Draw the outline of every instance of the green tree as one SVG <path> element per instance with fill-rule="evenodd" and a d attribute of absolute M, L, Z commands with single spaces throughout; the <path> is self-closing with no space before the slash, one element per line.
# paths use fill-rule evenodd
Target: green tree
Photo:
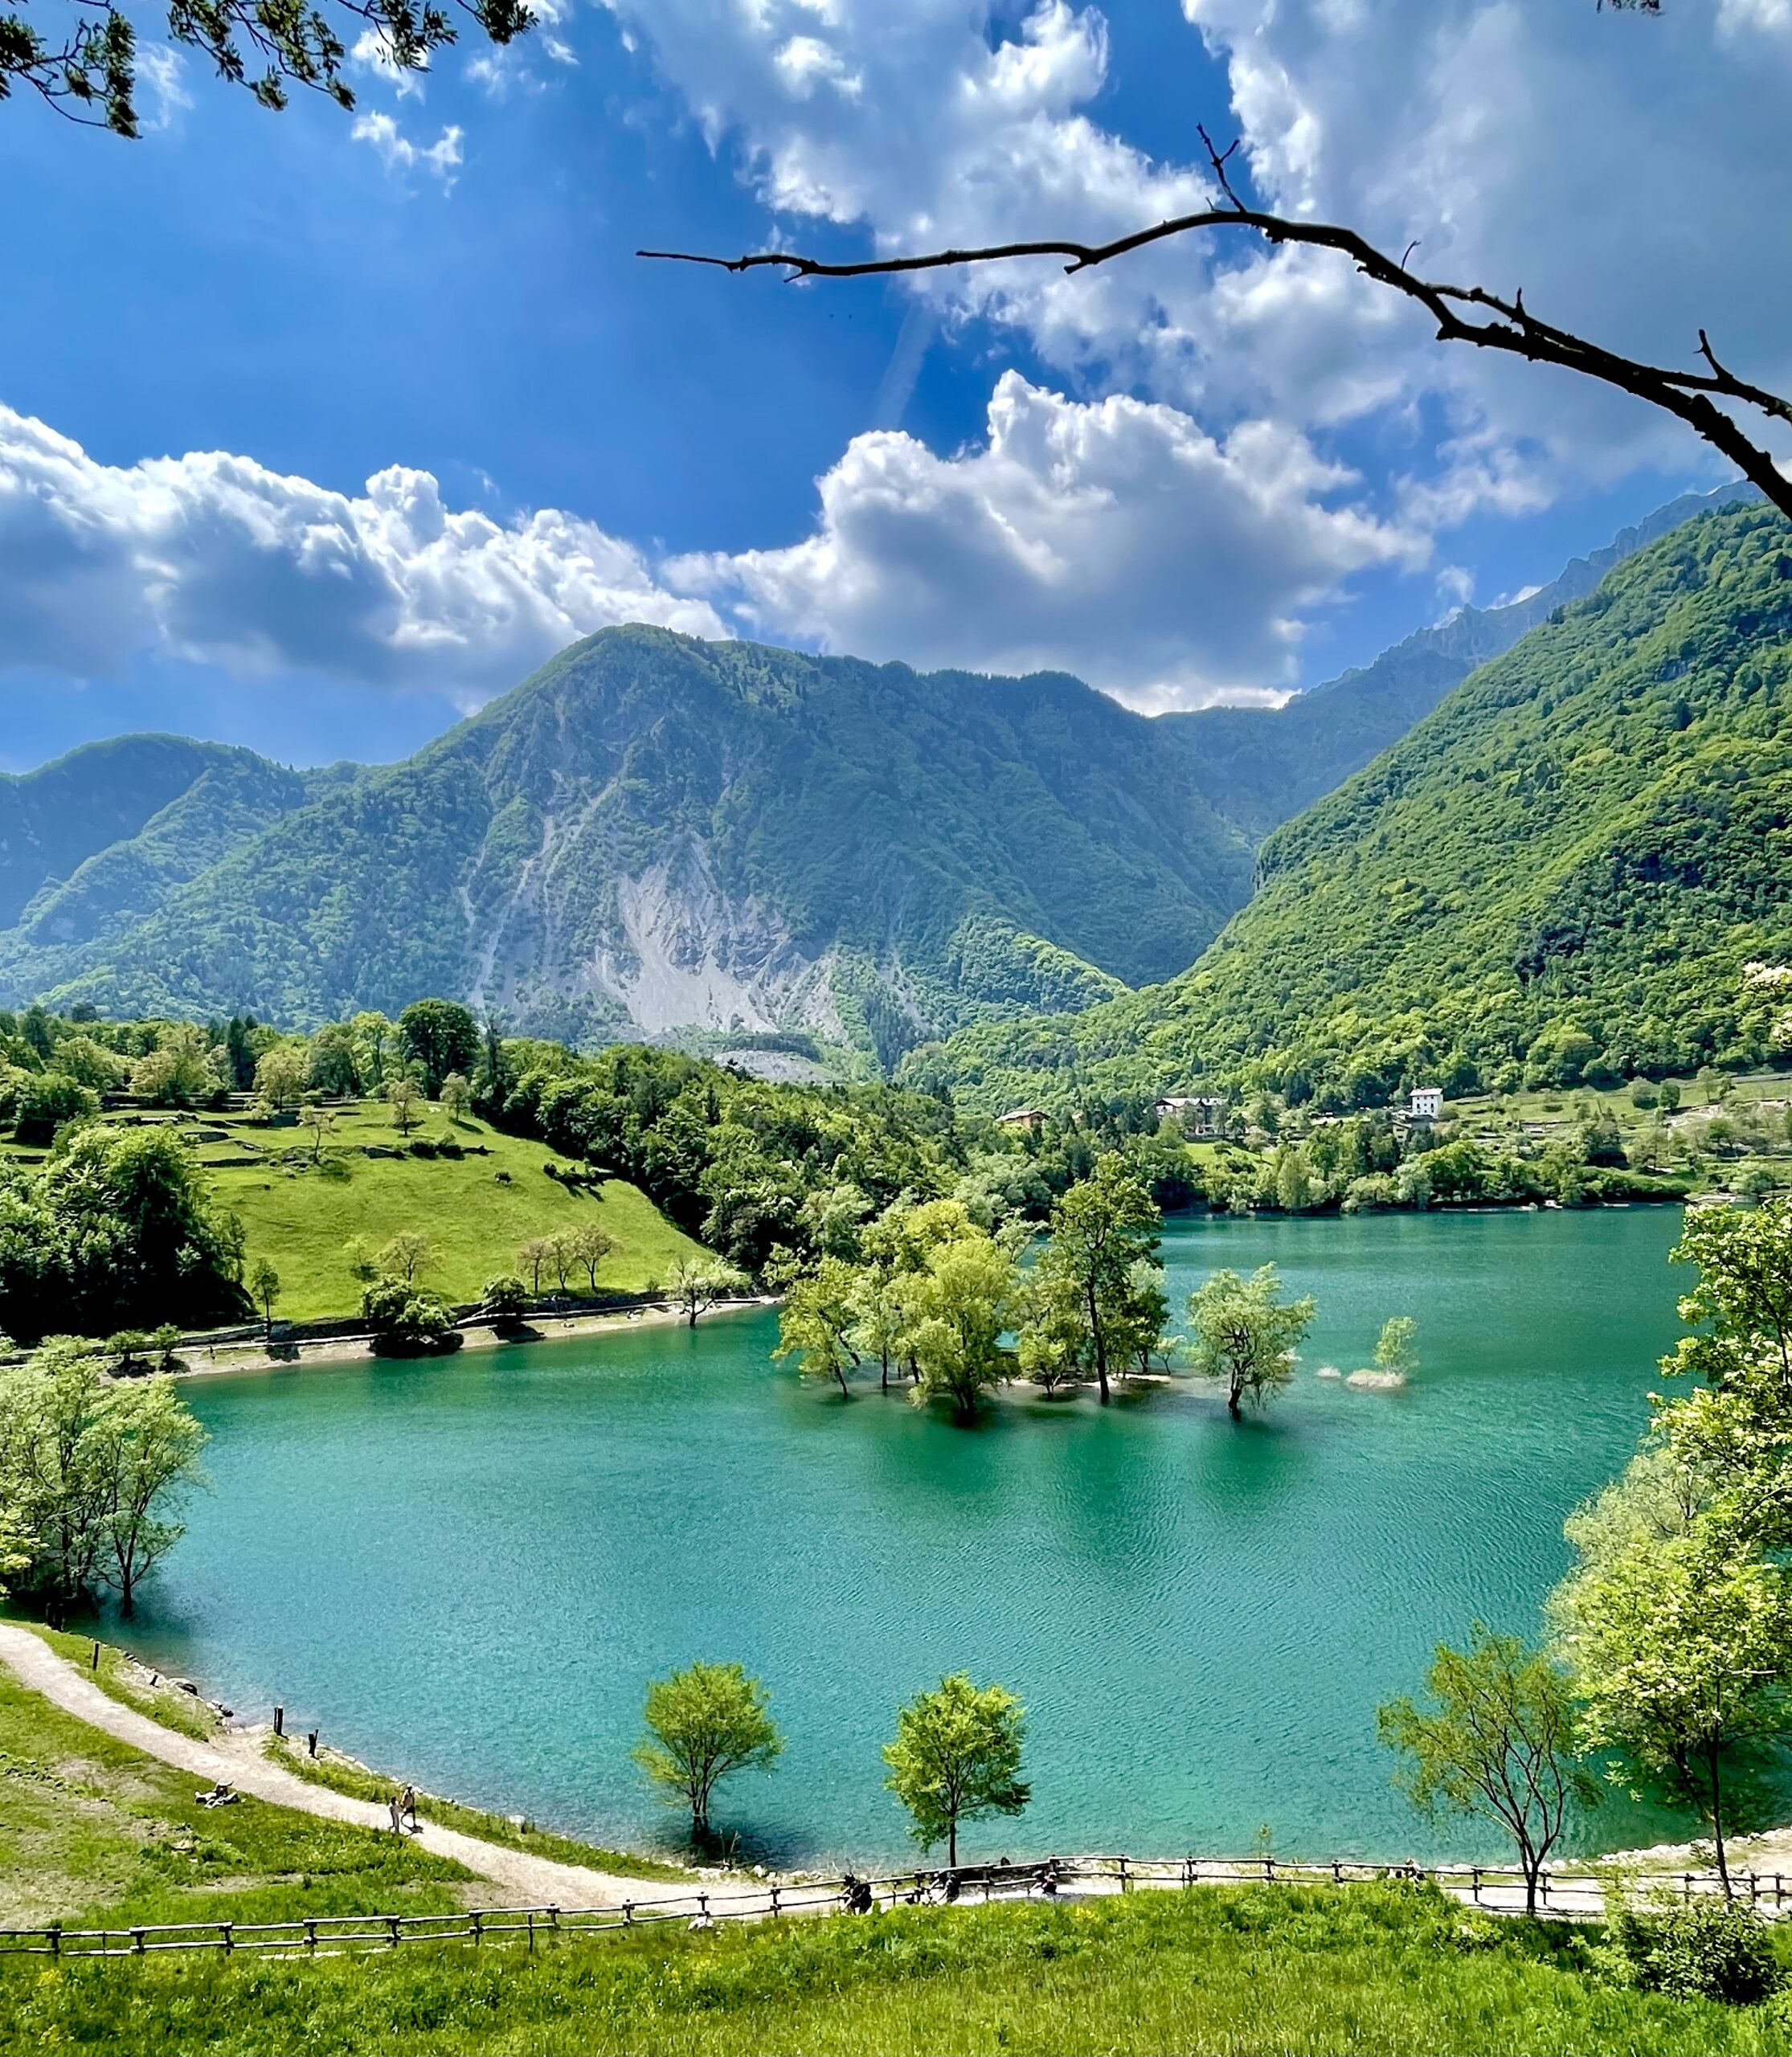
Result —
<path fill-rule="evenodd" d="M 903 1345 L 919 1374 L 910 1397 L 918 1405 L 940 1398 L 949 1401 L 960 1422 L 973 1419 L 984 1396 L 1011 1376 L 1015 1360 L 1001 1339 L 1015 1317 L 1018 1271 L 1013 1258 L 996 1241 L 980 1235 L 941 1245 L 932 1251 L 924 1268 L 908 1280 Z"/>
<path fill-rule="evenodd" d="M 837 1382 L 843 1399 L 850 1397 L 847 1374 L 861 1361 L 852 1339 L 853 1323 L 852 1294 L 857 1277 L 852 1266 L 841 1258 L 824 1257 L 814 1273 L 798 1278 L 788 1290 L 779 1314 L 779 1340 L 772 1354 L 776 1360 L 796 1356 L 803 1376 Z"/>
<path fill-rule="evenodd" d="M 397 1028 L 398 1044 L 405 1057 L 420 1069 L 427 1094 L 434 1098 L 449 1074 L 465 1075 L 473 1070 L 481 1052 L 481 1041 L 477 1024 L 469 1010 L 457 1003 L 432 998 L 415 1002 L 401 1012 Z"/>
<path fill-rule="evenodd" d="M 49 1143 L 63 1125 L 88 1119 L 100 1110 L 98 1094 L 65 1073 L 53 1070 L 20 1075 L 13 1109 L 17 1139 L 23 1144 L 38 1146 Z"/>
<path fill-rule="evenodd" d="M 528 1240 L 519 1247 L 517 1253 L 519 1269 L 528 1274 L 530 1281 L 530 1290 L 534 1297 L 540 1298 L 543 1270 L 552 1265 L 554 1253 L 554 1238 L 538 1237 Z"/>
<path fill-rule="evenodd" d="M 591 1292 L 595 1297 L 597 1290 L 597 1272 L 620 1247 L 616 1237 L 595 1222 L 581 1222 L 567 1234 L 567 1248 L 571 1258 L 586 1270 Z"/>
<path fill-rule="evenodd" d="M 338 1117 L 333 1110 L 318 1104 L 309 1104 L 301 1109 L 300 1117 L 301 1123 L 311 1132 L 313 1138 L 313 1163 L 320 1162 L 323 1144 L 336 1123 Z"/>
<path fill-rule="evenodd" d="M 182 1529 L 169 1516 L 180 1495 L 198 1480 L 198 1458 L 205 1436 L 166 1377 L 121 1383 L 109 1377 L 100 1357 L 76 1338 L 53 1339 L 25 1363 L 0 1373 L 0 1481 L 14 1537 L 29 1536 L 29 1559 L 19 1582 L 55 1623 L 105 1583 L 117 1586 L 128 1611 L 144 1572 L 178 1539 Z"/>
<path fill-rule="evenodd" d="M 247 1282 L 251 1296 L 264 1314 L 266 1339 L 272 1343 L 273 1311 L 282 1291 L 282 1282 L 276 1270 L 266 1258 L 258 1260 L 252 1269 Z"/>
<path fill-rule="evenodd" d="M 1118 1152 L 1099 1158 L 1090 1178 L 1069 1189 L 1052 1213 L 1049 1241 L 1037 1262 L 1061 1322 L 1074 1306 L 1085 1332 L 1086 1360 L 1095 1376 L 1103 1404 L 1111 1399 L 1111 1374 L 1130 1368 L 1141 1303 L 1133 1270 L 1139 1263 L 1156 1264 L 1161 1216 L 1143 1183 Z"/>
<path fill-rule="evenodd" d="M 403 1231 L 393 1237 L 379 1251 L 376 1262 L 378 1272 L 386 1277 L 399 1280 L 407 1287 L 415 1285 L 419 1274 L 429 1268 L 434 1261 L 435 1252 L 427 1236 L 415 1231 Z"/>
<path fill-rule="evenodd" d="M 154 1046 L 133 1065 L 131 1078 L 133 1093 L 151 1105 L 191 1108 L 213 1105 L 229 1090 L 230 1080 L 223 1053 L 213 1049 L 202 1028 L 191 1022 L 166 1024 L 158 1030 Z"/>
<path fill-rule="evenodd" d="M 1020 1323 L 1017 1339 L 1017 1364 L 1021 1376 L 1037 1384 L 1049 1397 L 1076 1388 L 1087 1379 L 1088 1330 L 1084 1310 L 1073 1281 L 1036 1266 L 1021 1278 L 1019 1291 Z"/>
<path fill-rule="evenodd" d="M 1031 1788 L 1021 1780 L 1025 1729 L 1025 1710 L 1015 1696 L 997 1683 L 980 1690 L 965 1673 L 946 1676 L 936 1690 L 922 1692 L 898 1711 L 897 1737 L 882 1752 L 889 1773 L 886 1784 L 910 1814 L 910 1833 L 925 1851 L 945 1840 L 949 1868 L 955 1869 L 960 1825 L 994 1815 L 1017 1816 L 1029 1801 Z"/>
<path fill-rule="evenodd" d="M 671 1267 L 667 1281 L 668 1292 L 685 1316 L 689 1326 L 694 1328 L 702 1314 L 726 1299 L 747 1291 L 751 1282 L 743 1273 L 727 1265 L 710 1259 L 681 1258 Z"/>
<path fill-rule="evenodd" d="M 1373 1364 L 1377 1371 L 1404 1379 L 1410 1376 L 1417 1368 L 1417 1322 L 1409 1316 L 1400 1315 L 1390 1317 L 1381 1327 L 1373 1355 Z"/>
<path fill-rule="evenodd" d="M 452 1071 L 442 1080 L 439 1096 L 440 1103 L 451 1121 L 458 1122 L 464 1117 L 471 1102 L 471 1088 L 465 1076 L 459 1071 Z"/>
<path fill-rule="evenodd" d="M 407 1136 L 420 1117 L 424 1098 L 421 1085 L 407 1073 L 399 1073 L 387 1078 L 383 1087 L 384 1097 L 391 1110 L 392 1123 L 402 1136 Z"/>
<path fill-rule="evenodd" d="M 1792 1195 L 1769 1200 L 1756 1209 L 1701 1208 L 1688 1211 L 1671 1260 L 1696 1267 L 1696 1282 L 1679 1302 L 1679 1315 L 1690 1331 L 1662 1366 L 1670 1374 L 1693 1376 L 1712 1387 L 1765 1385 L 1762 1397 L 1777 1410 L 1792 1411 Z"/>
<path fill-rule="evenodd" d="M 689 1807 L 693 1838 L 710 1836 L 711 1806 L 718 1785 L 744 1769 L 769 1770 L 783 1752 L 783 1740 L 768 1710 L 767 1695 L 758 1681 L 747 1676 L 740 1663 L 698 1663 L 648 1685 L 644 1711 L 647 1734 L 631 1753 L 633 1760 L 669 1801 Z"/>
<path fill-rule="evenodd" d="M 529 1307 L 530 1290 L 521 1278 L 511 1274 L 501 1274 L 488 1282 L 481 1302 L 481 1311 L 499 1331 L 515 1331 L 522 1327 Z"/>
<path fill-rule="evenodd" d="M 408 73 L 426 71 L 432 53 L 457 39 L 455 22 L 448 12 L 418 0 L 376 0 L 369 6 L 348 0 L 321 0 L 303 9 L 284 6 L 276 0 L 211 0 L 200 7 L 171 4 L 160 29 L 172 42 L 198 50 L 220 79 L 244 85 L 263 108 L 284 109 L 293 86 L 320 91 L 346 110 L 356 99 L 344 72 L 350 43 L 371 28 L 386 62 Z M 141 134 L 136 96 L 139 65 L 136 25 L 130 16 L 100 0 L 78 0 L 62 33 L 48 39 L 23 14 L 0 13 L 0 101 L 23 87 L 83 125 L 103 127 L 126 139 Z M 461 11 L 494 43 L 501 45 L 526 32 L 534 18 L 522 0 L 460 0 Z"/>
<path fill-rule="evenodd" d="M 1583 1732 L 1589 1747 L 1610 1752 L 1637 1791 L 1655 1785 L 1709 1826 L 1726 1895 L 1731 1891 L 1725 1847 L 1729 1836 L 1762 1822 L 1774 1802 L 1759 1777 L 1761 1751 L 1788 1729 L 1787 1687 L 1792 1675 L 1792 1600 L 1786 1572 L 1706 1515 L 1696 1515 L 1682 1535 L 1621 1548 L 1582 1564 L 1553 1597 L 1552 1608 L 1583 1708 Z"/>
<path fill-rule="evenodd" d="M 1516 1844 L 1525 1884 L 1527 1912 L 1536 1912 L 1538 1879 L 1576 1806 L 1589 1809 L 1600 1798 L 1600 1785 L 1578 1761 L 1575 1706 L 1569 1675 L 1544 1654 L 1475 1623 L 1467 1652 L 1439 1644 L 1426 1680 L 1431 1704 L 1422 1708 L 1405 1695 L 1381 1706 L 1377 1718 L 1381 1740 L 1402 1760 L 1394 1780 L 1426 1819 L 1477 1815 L 1499 1823 Z"/>
<path fill-rule="evenodd" d="M 256 1065 L 255 1078 L 256 1095 L 271 1113 L 284 1113 L 297 1107 L 309 1082 L 310 1055 L 304 1045 L 294 1041 L 275 1044 L 261 1056 Z"/>
<path fill-rule="evenodd" d="M 1270 1263 L 1259 1268 L 1247 1282 L 1229 1268 L 1216 1272 L 1189 1300 L 1189 1311 L 1194 1327 L 1193 1364 L 1197 1374 L 1225 1383 L 1228 1409 L 1236 1420 L 1246 1404 L 1259 1406 L 1292 1380 L 1298 1348 L 1314 1320 L 1317 1305 L 1311 1295 L 1286 1302 L 1276 1267 Z"/>
<path fill-rule="evenodd" d="M 363 1290 L 361 1304 L 361 1317 L 372 1333 L 374 1353 L 391 1356 L 436 1355 L 458 1350 L 463 1340 L 449 1311 L 436 1294 L 406 1282 L 402 1277 L 389 1275 L 378 1278 Z"/>
<path fill-rule="evenodd" d="M 110 1581 L 117 1588 L 122 1612 L 132 1613 L 137 1586 L 148 1572 L 184 1535 L 184 1526 L 170 1516 L 181 1496 L 202 1482 L 198 1458 L 207 1439 L 206 1431 L 179 1397 L 171 1379 L 161 1375 L 113 1393 L 104 1413 L 112 1488 L 105 1528 Z"/>

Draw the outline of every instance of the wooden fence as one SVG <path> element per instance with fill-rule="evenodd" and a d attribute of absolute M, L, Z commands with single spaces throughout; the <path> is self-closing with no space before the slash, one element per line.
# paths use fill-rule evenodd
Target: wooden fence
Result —
<path fill-rule="evenodd" d="M 1123 1855 L 1091 1855 L 1015 1865 L 962 1867 L 955 1872 L 926 1871 L 700 1890 L 602 1908 L 507 1908 L 436 1914 L 350 1915 L 254 1923 L 226 1920 L 88 1929 L 64 1927 L 0 1928 L 0 1954 L 56 1959 L 141 1957 L 173 1951 L 310 1957 L 393 1949 L 413 1944 L 504 1944 L 533 1951 L 551 1942 L 674 1923 L 701 1928 L 730 1918 L 755 1920 L 930 1904 L 1103 1895 L 1215 1885 L 1333 1885 L 1405 1880 L 1431 1882 L 1462 1903 L 1507 1916 L 1525 1912 L 1524 1879 L 1516 1868 L 1483 1866 L 1377 1865 L 1352 1860 L 1295 1862 L 1273 1858 L 1143 1859 Z M 1604 1882 L 1583 1871 L 1544 1871 L 1539 1879 L 1539 1909 L 1557 1918 L 1586 1920 L 1606 1912 Z M 1786 1878 L 1749 1871 L 1732 1874 L 1735 1892 L 1769 1916 L 1786 1908 Z M 1688 1900 L 1721 1891 L 1710 1873 L 1659 1874 L 1652 1882 Z"/>

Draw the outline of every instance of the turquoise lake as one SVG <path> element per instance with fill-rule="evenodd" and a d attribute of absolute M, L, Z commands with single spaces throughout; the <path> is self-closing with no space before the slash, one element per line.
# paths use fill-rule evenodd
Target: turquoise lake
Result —
<path fill-rule="evenodd" d="M 767 1312 L 408 1364 L 196 1379 L 185 1390 L 211 1431 L 211 1490 L 127 1634 L 131 1646 L 261 1719 L 278 1699 L 289 1723 L 426 1786 L 607 1842 L 671 1845 L 677 1826 L 628 1762 L 647 1679 L 693 1658 L 738 1658 L 766 1681 L 788 1744 L 780 1766 L 729 1788 L 717 1818 L 747 1855 L 792 1865 L 894 1855 L 909 1847 L 878 1757 L 898 1702 L 954 1668 L 1008 1683 L 1030 1708 L 1029 1814 L 968 1833 L 968 1857 L 1086 1848 L 1237 1853 L 1267 1823 L 1282 1855 L 1394 1856 L 1498 1848 L 1478 1830 L 1426 1833 L 1394 1791 L 1373 1730 L 1377 1702 L 1417 1685 L 1435 1641 L 1465 1636 L 1471 1620 L 1534 1632 L 1542 1597 L 1567 1564 L 1562 1517 L 1626 1462 L 1675 1327 L 1676 1209 L 1174 1222 L 1164 1243 L 1176 1307 L 1210 1270 L 1273 1262 L 1320 1310 L 1296 1384 L 1262 1417 L 1234 1425 L 1216 1397 L 1185 1384 L 1097 1405 L 1010 1401 L 968 1431 L 869 1390 L 847 1404 L 768 1362 L 776 1319 Z M 1315 1374 L 1365 1364 L 1381 1321 L 1396 1312 L 1418 1319 L 1421 1370 L 1402 1392 L 1364 1392 Z M 1614 1803 L 1595 1838 L 1606 1846 L 1661 1826 Z"/>

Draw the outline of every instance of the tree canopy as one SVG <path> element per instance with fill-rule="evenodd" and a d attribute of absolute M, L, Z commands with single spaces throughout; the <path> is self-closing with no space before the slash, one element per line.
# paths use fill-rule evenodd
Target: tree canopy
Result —
<path fill-rule="evenodd" d="M 196 50 L 223 81 L 244 87 L 264 108 L 284 109 L 294 88 L 321 92 L 345 110 L 354 108 L 356 96 L 343 73 L 353 42 L 370 31 L 387 63 L 404 73 L 426 71 L 434 54 L 457 40 L 456 15 L 428 0 L 174 0 L 156 25 L 173 44 Z M 59 35 L 47 37 L 23 14 L 0 11 L 0 100 L 23 88 L 79 124 L 103 127 L 125 138 L 138 137 L 139 21 L 135 13 L 103 0 L 75 0 L 72 20 Z M 495 44 L 505 45 L 530 30 L 534 18 L 525 0 L 455 0 L 458 14 Z"/>

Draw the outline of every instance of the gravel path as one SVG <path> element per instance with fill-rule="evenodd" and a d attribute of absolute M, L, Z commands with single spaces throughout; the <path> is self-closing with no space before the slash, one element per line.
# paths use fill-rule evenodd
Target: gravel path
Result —
<path fill-rule="evenodd" d="M 211 1742 L 183 1736 L 113 1699 L 28 1629 L 0 1621 L 0 1658 L 22 1683 L 67 1712 L 209 1785 L 220 1781 L 267 1801 L 324 1818 L 377 1830 L 389 1830 L 389 1812 L 383 1803 L 361 1801 L 306 1781 L 265 1756 L 254 1733 L 225 1731 Z M 763 1893 L 764 1887 L 707 1879 L 684 1889 L 676 1883 L 632 1878 L 557 1861 L 492 1843 L 425 1820 L 415 1839 L 424 1849 L 459 1863 L 498 1888 L 490 1904 L 588 1908 L 648 1901 L 688 1904 L 694 1912 L 699 1891 L 706 1892 L 710 1904 Z"/>

